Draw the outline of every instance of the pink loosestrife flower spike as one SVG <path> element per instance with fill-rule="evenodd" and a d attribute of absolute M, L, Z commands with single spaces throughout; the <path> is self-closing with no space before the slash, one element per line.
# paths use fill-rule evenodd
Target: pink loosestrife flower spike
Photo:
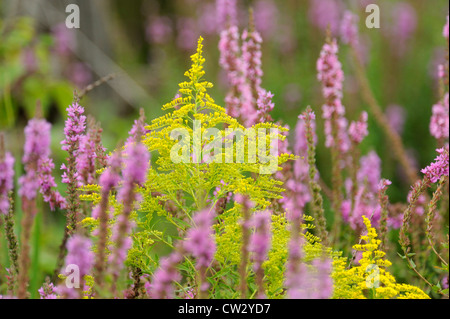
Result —
<path fill-rule="evenodd" d="M 216 249 L 216 245 L 214 237 L 214 233 L 212 227 L 214 218 L 214 214 L 208 209 L 205 209 L 194 216 L 194 220 L 195 226 L 190 229 L 189 230 L 186 236 L 186 240 L 184 244 L 184 249 L 191 254 L 196 260 L 196 267 L 200 268 L 209 266 L 214 256 Z"/>
<path fill-rule="evenodd" d="M 449 150 L 445 148 L 441 148 L 436 150 L 439 154 L 431 164 L 425 168 L 420 171 L 432 182 L 430 183 L 435 183 L 440 180 L 441 176 L 449 176 Z"/>
<path fill-rule="evenodd" d="M 14 158 L 9 152 L 5 152 L 2 159 L 0 156 L 0 214 L 8 215 L 9 210 L 9 192 L 13 189 L 14 183 Z"/>

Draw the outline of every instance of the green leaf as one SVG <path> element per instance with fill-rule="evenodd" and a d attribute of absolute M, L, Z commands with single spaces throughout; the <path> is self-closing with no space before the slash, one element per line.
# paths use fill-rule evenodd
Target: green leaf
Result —
<path fill-rule="evenodd" d="M 432 286 L 432 290 L 437 293 L 441 290 L 441 288 L 438 282 L 438 285 Z"/>
<path fill-rule="evenodd" d="M 406 259 L 406 256 L 403 255 L 397 252 L 397 254 L 398 254 L 400 258 L 405 259 Z"/>
<path fill-rule="evenodd" d="M 72 101 L 73 97 L 73 89 L 68 83 L 64 82 L 57 82 L 52 85 L 50 89 L 52 97 L 56 102 L 58 109 L 61 114 L 65 114 L 66 110 L 66 109 Z"/>

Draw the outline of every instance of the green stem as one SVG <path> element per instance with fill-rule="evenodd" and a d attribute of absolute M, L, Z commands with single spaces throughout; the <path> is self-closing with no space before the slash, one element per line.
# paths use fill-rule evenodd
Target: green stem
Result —
<path fill-rule="evenodd" d="M 35 217 L 35 221 L 33 239 L 32 261 L 31 268 L 30 288 L 31 292 L 31 299 L 37 298 L 38 294 L 39 284 L 39 262 L 40 250 L 41 244 L 40 246 L 40 241 L 42 222 L 42 214 L 40 213 L 41 209 L 40 209 Z"/>

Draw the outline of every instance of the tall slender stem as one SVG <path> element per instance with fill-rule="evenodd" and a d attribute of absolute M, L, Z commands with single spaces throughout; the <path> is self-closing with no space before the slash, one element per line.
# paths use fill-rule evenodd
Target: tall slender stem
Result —
<path fill-rule="evenodd" d="M 378 124 L 382 129 L 391 145 L 393 154 L 404 169 L 410 183 L 411 184 L 415 183 L 419 178 L 416 172 L 408 158 L 400 136 L 391 126 L 388 121 L 376 99 L 372 91 L 362 63 L 356 50 L 353 46 L 351 51 L 353 56 L 352 62 L 354 62 L 356 75 L 361 88 L 362 95 L 368 105 L 370 110 Z"/>

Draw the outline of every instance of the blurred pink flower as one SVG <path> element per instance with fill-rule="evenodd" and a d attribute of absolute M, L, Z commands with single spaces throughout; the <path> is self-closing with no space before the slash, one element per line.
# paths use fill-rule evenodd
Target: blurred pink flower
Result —
<path fill-rule="evenodd" d="M 216 250 L 216 245 L 214 235 L 214 231 L 212 227 L 214 223 L 214 213 L 207 208 L 195 214 L 193 218 L 195 225 L 189 229 L 186 235 L 186 239 L 184 242 L 184 249 L 191 254 L 196 260 L 196 268 L 198 269 L 208 267 L 212 261 Z"/>
<path fill-rule="evenodd" d="M 390 125 L 398 134 L 402 134 L 406 117 L 406 113 L 405 109 L 401 106 L 393 104 L 390 104 L 386 109 L 385 114 L 388 121 Z"/>
<path fill-rule="evenodd" d="M 203 3 L 198 10 L 198 18 L 197 23 L 199 31 L 203 34 L 207 35 L 212 34 L 216 32 L 220 32 L 219 27 L 219 23 L 217 18 L 216 7 L 214 3 Z"/>
<path fill-rule="evenodd" d="M 147 40 L 152 43 L 161 44 L 167 43 L 171 36 L 173 32 L 172 26 L 172 22 L 169 17 L 163 16 L 152 16 L 147 26 L 146 31 Z"/>
<path fill-rule="evenodd" d="M 195 49 L 198 37 L 199 37 L 196 24 L 194 19 L 185 17 L 180 17 L 177 21 L 177 35 L 176 42 L 178 47 L 183 50 L 188 50 L 190 51 Z"/>
<path fill-rule="evenodd" d="M 308 14 L 311 24 L 315 26 L 324 31 L 329 27 L 332 34 L 334 36 L 338 35 L 341 18 L 342 5 L 341 1 L 331 0 L 310 0 L 310 6 Z"/>
<path fill-rule="evenodd" d="M 69 73 L 70 80 L 79 88 L 83 88 L 92 82 L 92 75 L 89 69 L 86 64 L 81 62 L 78 62 L 71 65 Z"/>
<path fill-rule="evenodd" d="M 438 139 L 449 139 L 449 93 L 447 92 L 444 97 L 443 101 L 436 103 L 432 108 L 432 114 L 429 127 L 431 135 Z"/>
<path fill-rule="evenodd" d="M 386 36 L 390 39 L 393 53 L 399 56 L 401 56 L 405 54 L 408 48 L 408 43 L 415 31 L 417 26 L 417 14 L 415 8 L 410 4 L 406 2 L 399 2 L 395 3 L 390 11 L 390 17 L 388 24 L 390 26 L 384 29 Z"/>
<path fill-rule="evenodd" d="M 259 0 L 254 3 L 254 21 L 256 30 L 261 33 L 263 38 L 268 38 L 276 34 L 278 35 L 277 29 L 278 23 L 278 15 L 279 13 L 276 4 L 271 0 Z"/>
<path fill-rule="evenodd" d="M 14 183 L 14 157 L 8 152 L 4 153 L 3 159 L 1 153 L 5 150 L 0 150 L 0 214 L 8 214 L 9 210 L 9 192 L 13 189 Z"/>
<path fill-rule="evenodd" d="M 443 33 L 443 37 L 447 39 L 448 42 L 449 38 L 449 15 L 447 15 L 446 22 L 445 26 L 444 24 Z"/>
<path fill-rule="evenodd" d="M 350 11 L 346 10 L 344 14 L 343 18 L 340 25 L 340 34 L 342 42 L 346 44 L 351 44 L 351 45 L 356 47 L 357 46 L 359 42 L 358 27 L 359 17 L 355 14 L 354 14 Z"/>
<path fill-rule="evenodd" d="M 54 48 L 57 54 L 59 54 L 63 56 L 66 56 L 70 54 L 71 50 L 71 42 L 74 42 L 76 39 L 70 29 L 66 27 L 65 23 L 61 23 L 52 27 L 52 33 L 54 40 Z"/>
<path fill-rule="evenodd" d="M 216 17 L 218 29 L 216 30 L 219 32 L 232 26 L 238 26 L 237 0 L 216 0 Z"/>

